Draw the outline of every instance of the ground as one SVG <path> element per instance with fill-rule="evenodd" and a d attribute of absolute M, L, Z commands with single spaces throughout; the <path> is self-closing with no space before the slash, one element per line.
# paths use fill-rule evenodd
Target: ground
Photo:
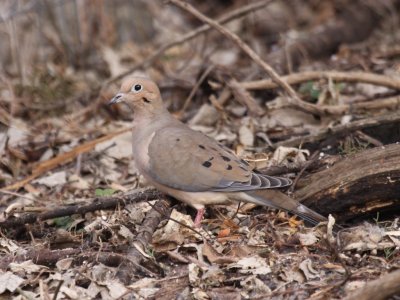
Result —
<path fill-rule="evenodd" d="M 400 149 L 400 61 L 399 2 L 392 0 L 384 4 L 360 1 L 190 1 L 192 8 L 177 0 L 165 1 L 19 1 L 1 3 L 0 86 L 0 299 L 289 299 L 397 299 L 400 261 L 399 251 Z M 165 104 L 175 117 L 224 144 L 249 163 L 257 172 L 288 177 L 294 181 L 292 186 L 281 191 L 328 217 L 328 221 L 317 225 L 309 224 L 287 212 L 246 204 L 208 207 L 201 228 L 193 228 L 195 210 L 154 190 L 137 171 L 131 151 L 131 113 L 125 105 L 107 106 L 108 101 L 118 92 L 122 77 L 131 75 L 150 76 L 160 87 Z M 223 23 L 222 29 L 212 21 Z"/>

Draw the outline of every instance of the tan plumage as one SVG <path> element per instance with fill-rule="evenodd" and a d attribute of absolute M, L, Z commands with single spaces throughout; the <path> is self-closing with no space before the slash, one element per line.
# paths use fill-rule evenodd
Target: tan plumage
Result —
<path fill-rule="evenodd" d="M 173 117 L 164 106 L 157 85 L 149 79 L 141 78 L 128 78 L 123 81 L 120 91 L 109 103 L 125 102 L 133 111 L 133 155 L 139 170 L 151 184 L 160 190 L 196 208 L 199 212 L 194 223 L 198 226 L 204 212 L 204 205 L 229 203 L 231 200 L 242 201 L 283 209 L 296 214 L 313 223 L 326 220 L 325 218 L 285 195 L 281 193 L 267 189 L 283 187 L 292 184 L 289 179 L 258 174 L 252 171 L 247 162 L 239 158 L 229 149 L 203 134 L 193 130 Z"/>

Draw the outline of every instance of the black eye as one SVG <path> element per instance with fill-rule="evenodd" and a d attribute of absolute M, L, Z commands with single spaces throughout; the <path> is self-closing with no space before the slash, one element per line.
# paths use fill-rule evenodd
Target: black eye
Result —
<path fill-rule="evenodd" d="M 137 84 L 133 86 L 131 90 L 133 92 L 137 92 L 141 91 L 143 87 L 141 86 L 143 85 Z"/>

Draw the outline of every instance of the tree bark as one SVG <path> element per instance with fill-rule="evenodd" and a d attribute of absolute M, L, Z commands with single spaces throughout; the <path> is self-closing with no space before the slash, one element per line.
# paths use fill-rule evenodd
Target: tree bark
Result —
<path fill-rule="evenodd" d="M 344 158 L 336 163 L 332 166 L 323 170 L 309 175 L 298 182 L 299 189 L 294 193 L 294 197 L 299 201 L 323 214 L 333 214 L 340 220 L 346 220 L 351 218 L 379 212 L 385 212 L 390 211 L 392 214 L 400 209 L 400 144 L 392 144 L 381 147 L 366 150 Z"/>

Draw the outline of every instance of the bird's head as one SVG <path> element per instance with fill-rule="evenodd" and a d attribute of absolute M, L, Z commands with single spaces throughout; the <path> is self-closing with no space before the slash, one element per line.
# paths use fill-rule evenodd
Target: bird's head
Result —
<path fill-rule="evenodd" d="M 120 90 L 110 101 L 109 104 L 110 105 L 122 102 L 126 103 L 134 113 L 143 114 L 156 114 L 165 110 L 161 98 L 160 92 L 157 86 L 152 80 L 144 78 L 138 77 L 130 77 L 123 80 Z"/>

